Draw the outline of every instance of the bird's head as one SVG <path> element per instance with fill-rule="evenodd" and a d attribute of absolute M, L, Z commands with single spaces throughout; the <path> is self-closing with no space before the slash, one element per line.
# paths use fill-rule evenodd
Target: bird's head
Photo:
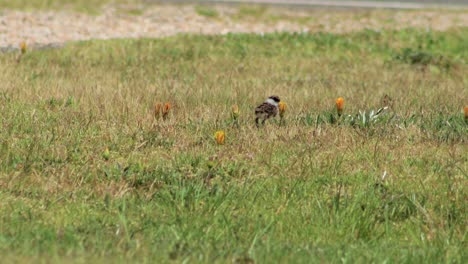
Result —
<path fill-rule="evenodd" d="M 279 101 L 280 103 L 280 98 L 278 96 L 274 95 L 270 96 L 269 96 L 266 101 L 266 102 L 276 106 L 278 106 Z"/>

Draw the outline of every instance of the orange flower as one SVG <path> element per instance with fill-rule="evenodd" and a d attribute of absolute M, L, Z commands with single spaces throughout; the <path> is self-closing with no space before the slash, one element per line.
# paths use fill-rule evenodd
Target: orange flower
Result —
<path fill-rule="evenodd" d="M 233 119 L 236 120 L 237 120 L 240 114 L 238 105 L 233 105 L 232 108 L 232 112 L 231 114 Z"/>
<path fill-rule="evenodd" d="M 283 118 L 287 108 L 287 104 L 282 101 L 278 103 L 280 118 Z"/>
<path fill-rule="evenodd" d="M 344 107 L 344 99 L 341 97 L 340 97 L 336 99 L 336 106 L 338 114 L 339 115 L 341 115 L 343 111 Z"/>
<path fill-rule="evenodd" d="M 162 110 L 162 113 L 163 119 L 166 119 L 169 113 L 169 111 L 171 108 L 171 106 L 169 102 L 166 102 Z"/>
<path fill-rule="evenodd" d="M 21 42 L 20 44 L 20 48 L 21 54 L 24 54 L 26 52 L 27 46 L 26 42 Z"/>
<path fill-rule="evenodd" d="M 157 120 L 159 117 L 161 112 L 162 106 L 162 104 L 160 103 L 156 103 L 154 107 L 154 116 Z"/>
<path fill-rule="evenodd" d="M 468 122 L 468 106 L 465 106 L 464 109 L 464 116 L 465 120 L 467 120 Z"/>
<path fill-rule="evenodd" d="M 220 145 L 224 144 L 225 138 L 225 132 L 223 131 L 217 131 L 214 136 L 217 143 L 218 144 Z"/>

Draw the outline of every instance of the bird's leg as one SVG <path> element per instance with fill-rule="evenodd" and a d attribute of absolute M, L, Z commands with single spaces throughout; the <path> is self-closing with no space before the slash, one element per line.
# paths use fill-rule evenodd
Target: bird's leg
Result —
<path fill-rule="evenodd" d="M 258 123 L 259 119 L 258 116 L 255 120 L 255 122 L 258 129 L 259 126 L 259 121 Z"/>

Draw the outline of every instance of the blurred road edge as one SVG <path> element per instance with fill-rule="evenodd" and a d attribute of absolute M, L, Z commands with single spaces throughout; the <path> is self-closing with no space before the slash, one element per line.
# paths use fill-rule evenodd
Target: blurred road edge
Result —
<path fill-rule="evenodd" d="M 332 1 L 328 0 L 197 0 L 144 0 L 148 2 L 177 3 L 216 3 L 239 4 L 259 4 L 276 5 L 291 6 L 314 7 L 326 7 L 349 8 L 374 8 L 397 9 L 416 9 L 439 8 L 448 8 L 452 9 L 459 8 L 468 8 L 468 5 L 464 5 L 457 2 L 443 1 L 443 3 L 427 3 L 386 1 L 341 1 L 337 0 Z"/>

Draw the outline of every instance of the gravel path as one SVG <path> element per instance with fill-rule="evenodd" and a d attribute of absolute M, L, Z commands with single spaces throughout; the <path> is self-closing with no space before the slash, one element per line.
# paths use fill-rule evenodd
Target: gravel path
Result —
<path fill-rule="evenodd" d="M 445 30 L 451 27 L 468 26 L 468 12 L 438 11 L 421 10 L 417 11 L 360 10 L 306 10 L 279 8 L 272 8 L 262 9 L 256 16 L 242 15 L 238 6 L 204 6 L 217 14 L 213 17 L 200 15 L 199 7 L 191 5 L 151 5 L 149 6 L 107 6 L 96 16 L 70 11 L 42 11 L 30 12 L 7 10 L 0 11 L 0 46 L 3 50 L 16 49 L 21 42 L 26 42 L 29 47 L 60 44 L 65 42 L 94 39 L 155 37 L 161 37 L 173 35 L 180 33 L 223 34 L 231 32 L 250 32 L 257 33 L 281 31 L 300 32 L 315 32 L 322 31 L 338 33 L 342 33 L 366 29 L 378 30 L 392 28 L 416 27 L 437 30 Z M 136 10 L 138 15 L 128 14 Z"/>

